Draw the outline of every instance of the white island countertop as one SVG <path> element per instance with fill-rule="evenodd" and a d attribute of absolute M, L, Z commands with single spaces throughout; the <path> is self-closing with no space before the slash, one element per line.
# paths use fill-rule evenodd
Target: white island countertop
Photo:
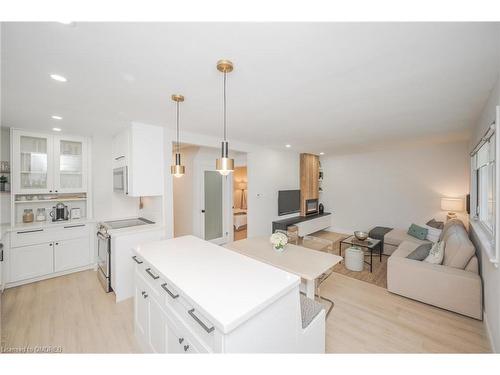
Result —
<path fill-rule="evenodd" d="M 218 329 L 225 333 L 229 332 L 299 285 L 300 278 L 292 274 L 211 243 L 192 236 L 185 236 L 172 239 L 152 242 L 138 246 L 135 250 L 138 255 L 153 267 L 165 278 L 182 291 L 185 296 L 200 308 Z"/>

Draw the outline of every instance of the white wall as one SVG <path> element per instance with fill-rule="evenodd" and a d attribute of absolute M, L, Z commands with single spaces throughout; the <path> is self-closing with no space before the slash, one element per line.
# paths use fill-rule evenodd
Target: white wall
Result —
<path fill-rule="evenodd" d="M 99 221 L 118 218 L 133 217 L 139 215 L 139 198 L 129 197 L 119 194 L 113 192 L 112 169 L 113 171 L 112 158 L 112 151 L 111 147 L 112 141 L 112 136 L 99 136 L 92 139 L 92 174 L 93 196 L 93 206 L 94 218 Z"/>
<path fill-rule="evenodd" d="M 10 161 L 10 128 L 5 127 L 1 127 L 0 138 L 0 161 Z M 5 192 L 0 193 L 0 224 L 10 223 L 10 194 Z M 11 175 L 7 174 L 8 182 L 10 187 L 11 179 Z"/>
<path fill-rule="evenodd" d="M 355 230 L 367 230 L 376 225 L 400 228 L 407 228 L 413 223 L 424 223 L 433 217 L 444 219 L 445 213 L 440 210 L 440 197 L 465 197 L 468 191 L 467 141 L 390 149 L 349 155 L 322 157 L 321 161 L 324 173 L 323 192 L 320 196 L 320 200 L 325 206 L 325 211 L 332 212 L 332 230 L 349 233 Z"/>
<path fill-rule="evenodd" d="M 180 178 L 173 178 L 173 194 L 174 216 L 174 236 L 177 237 L 194 233 L 193 223 L 194 198 L 194 160 L 198 152 L 199 147 L 193 146 L 182 149 L 182 163 L 186 169 L 185 175 Z"/>
<path fill-rule="evenodd" d="M 289 151 L 260 150 L 247 153 L 248 198 L 248 237 L 263 235 L 270 235 L 272 231 L 272 221 L 285 218 L 288 216 L 278 216 L 278 190 L 299 189 L 300 187 L 299 168 L 300 164 L 300 157 L 298 153 Z"/>
<path fill-rule="evenodd" d="M 484 319 L 486 323 L 495 352 L 500 352 L 500 269 L 495 267 L 492 263 L 488 261 L 488 255 L 484 250 L 481 243 L 478 239 L 478 236 L 472 231 L 472 239 L 476 246 L 479 250 L 478 254 L 481 260 L 481 275 L 483 280 L 484 298 Z M 482 113 L 478 122 L 474 128 L 472 138 L 469 147 L 470 152 L 487 130 L 491 123 L 495 121 L 496 111 L 496 106 L 500 105 L 500 78 L 496 84 Z M 498 182 L 499 176 L 497 176 L 497 188 L 496 193 L 498 205 L 499 189 L 500 185 Z M 500 126 L 497 123 L 497 132 Z M 499 157 L 497 154 L 497 161 Z"/>

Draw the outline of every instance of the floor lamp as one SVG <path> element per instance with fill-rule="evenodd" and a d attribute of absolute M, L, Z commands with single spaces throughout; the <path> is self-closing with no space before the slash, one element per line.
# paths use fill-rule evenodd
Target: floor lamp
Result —
<path fill-rule="evenodd" d="M 244 201 L 246 204 L 245 197 L 245 191 L 247 187 L 245 182 L 239 182 L 237 187 L 238 187 L 239 190 L 241 190 L 240 209 L 244 209 Z"/>

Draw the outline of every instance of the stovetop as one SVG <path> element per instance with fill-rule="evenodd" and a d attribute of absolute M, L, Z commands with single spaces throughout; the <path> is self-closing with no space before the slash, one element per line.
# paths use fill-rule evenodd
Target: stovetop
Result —
<path fill-rule="evenodd" d="M 151 221 L 144 218 L 136 218 L 132 219 L 126 219 L 122 220 L 108 221 L 103 223 L 107 228 L 112 229 L 118 229 L 136 226 L 151 224 L 155 224 L 155 223 Z"/>

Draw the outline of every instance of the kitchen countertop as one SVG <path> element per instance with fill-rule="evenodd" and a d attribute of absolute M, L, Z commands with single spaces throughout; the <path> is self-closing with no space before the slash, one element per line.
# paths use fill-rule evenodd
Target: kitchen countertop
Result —
<path fill-rule="evenodd" d="M 38 222 L 35 221 L 31 223 L 16 223 L 12 226 L 8 225 L 7 231 L 21 230 L 32 229 L 49 228 L 53 228 L 70 225 L 81 224 L 95 223 L 96 221 L 95 219 L 87 218 L 79 219 L 60 221 L 54 222 L 50 221 Z"/>
<path fill-rule="evenodd" d="M 167 280 L 177 288 L 206 315 L 218 329 L 226 334 L 274 302 L 300 284 L 300 278 L 297 276 L 196 237 L 190 235 L 161 241 L 157 241 L 139 245 L 135 250 L 138 256 L 147 262 Z"/>

